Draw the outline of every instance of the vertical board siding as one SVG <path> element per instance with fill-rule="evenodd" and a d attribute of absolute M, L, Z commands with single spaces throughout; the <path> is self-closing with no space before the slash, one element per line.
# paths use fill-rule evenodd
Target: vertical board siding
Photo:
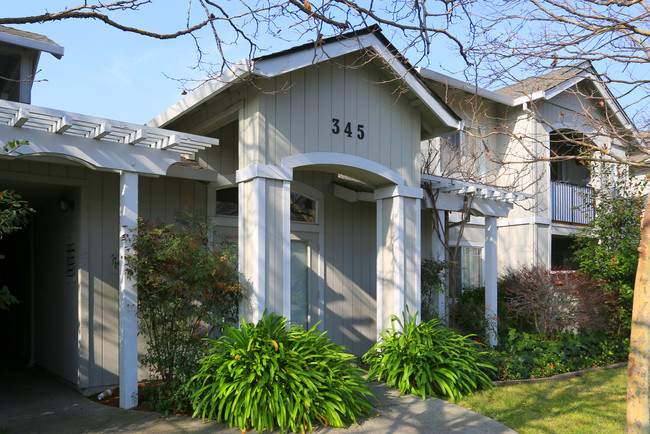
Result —
<path fill-rule="evenodd" d="M 327 62 L 258 82 L 264 91 L 255 94 L 250 90 L 248 96 L 256 99 L 246 103 L 245 118 L 240 130 L 244 157 L 239 166 L 244 167 L 257 163 L 280 165 L 283 157 L 308 152 L 327 152 L 344 153 L 370 159 L 398 172 L 413 186 L 419 185 L 419 167 L 416 161 L 420 143 L 420 114 L 409 102 L 407 96 L 395 90 L 396 83 L 387 83 L 379 69 L 366 64 L 362 67 L 343 66 L 334 62 Z M 332 130 L 332 118 L 338 119 L 340 131 L 335 135 Z M 358 60 L 354 55 L 342 60 L 346 64 L 351 64 Z M 364 139 L 357 138 L 359 125 L 363 125 Z M 348 138 L 344 129 L 349 122 L 352 136 Z M 258 152 L 264 153 L 264 161 L 255 158 Z"/>

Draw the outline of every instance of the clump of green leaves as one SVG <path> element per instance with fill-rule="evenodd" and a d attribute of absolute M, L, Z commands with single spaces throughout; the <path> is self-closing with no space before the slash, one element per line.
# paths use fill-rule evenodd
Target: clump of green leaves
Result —
<path fill-rule="evenodd" d="M 421 266 L 421 311 L 422 319 L 425 321 L 438 317 L 437 307 L 435 305 L 436 295 L 444 293 L 445 289 L 446 274 L 450 266 L 449 261 L 438 261 L 431 259 L 423 258 Z"/>
<path fill-rule="evenodd" d="M 399 388 L 401 394 L 408 393 L 420 395 L 424 398 L 428 395 L 435 395 L 449 398 L 453 401 L 479 388 L 491 388 L 491 382 L 488 372 L 495 369 L 484 361 L 487 354 L 483 346 L 469 336 L 462 336 L 452 330 L 442 326 L 439 320 L 435 319 L 418 325 L 416 321 L 417 314 L 412 317 L 404 312 L 402 321 L 394 315 L 391 320 L 391 328 L 383 331 L 380 335 L 380 339 L 364 356 L 362 360 L 370 366 L 368 378 L 372 380 L 376 378 L 385 381 L 391 386 Z"/>
<path fill-rule="evenodd" d="M 0 193 L 0 240 L 4 236 L 21 229 L 28 223 L 29 215 L 35 212 L 21 196 L 10 190 L 2 190 Z M 12 304 L 19 302 L 9 291 L 6 285 L 0 286 L 0 309 L 5 310 Z M 0 255 L 0 260 L 4 259 L 4 255 Z"/>
<path fill-rule="evenodd" d="M 564 333 L 554 336 L 548 336 L 537 334 L 531 334 L 510 329 L 507 337 L 501 340 L 500 346 L 489 353 L 489 360 L 497 369 L 493 375 L 494 380 L 507 380 L 550 377 L 558 374 L 580 370 L 598 366 L 602 366 L 626 360 L 629 352 L 629 339 L 623 339 L 602 334 L 584 334 Z"/>
<path fill-rule="evenodd" d="M 613 332 L 624 335 L 629 335 L 634 284 L 639 256 L 638 248 L 641 240 L 640 224 L 645 203 L 644 190 L 648 182 L 632 182 L 621 180 L 614 184 L 596 191 L 595 217 L 588 225 L 580 230 L 576 239 L 576 248 L 574 252 L 581 271 L 592 278 L 601 280 L 610 299 L 608 303 L 613 313 L 611 328 Z"/>
<path fill-rule="evenodd" d="M 250 324 L 243 321 L 240 328 L 226 327 L 224 335 L 216 340 L 208 339 L 211 354 L 204 357 L 200 362 L 201 368 L 188 385 L 193 394 L 194 415 L 204 419 L 221 421 L 244 430 L 253 428 L 260 432 L 275 429 L 297 431 L 312 430 L 315 423 L 342 427 L 360 417 L 368 416 L 373 407 L 367 398 L 372 395 L 362 377 L 363 371 L 354 364 L 354 356 L 345 353 L 344 348 L 335 344 L 314 328 L 306 331 L 300 326 L 290 325 L 284 317 L 266 313 L 257 324 Z"/>
<path fill-rule="evenodd" d="M 207 223 L 190 212 L 185 212 L 177 217 L 176 224 L 168 225 L 158 222 L 140 220 L 133 238 L 132 254 L 127 257 L 128 272 L 135 276 L 138 289 L 138 305 L 139 333 L 146 338 L 147 349 L 140 361 L 158 381 L 156 387 L 149 387 L 146 391 L 147 399 L 158 412 L 187 411 L 191 410 L 189 394 L 184 386 L 195 373 L 198 360 L 206 354 L 206 345 L 202 338 L 219 333 L 222 322 L 236 322 L 238 305 L 243 293 L 232 248 L 209 245 L 207 234 Z"/>

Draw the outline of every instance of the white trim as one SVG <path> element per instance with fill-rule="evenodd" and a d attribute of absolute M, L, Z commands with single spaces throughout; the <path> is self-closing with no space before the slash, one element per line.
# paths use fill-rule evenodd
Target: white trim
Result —
<path fill-rule="evenodd" d="M 333 184 L 333 195 L 338 198 L 346 201 L 351 203 L 360 202 L 375 202 L 374 193 L 370 192 L 359 192 L 346 187 L 342 186 L 338 184 Z"/>
<path fill-rule="evenodd" d="M 543 225 L 551 225 L 552 222 L 551 219 L 544 217 L 521 217 L 523 218 L 518 218 L 500 219 L 498 222 L 498 227 L 504 227 L 526 225 L 532 224 Z"/>
<path fill-rule="evenodd" d="M 133 242 L 134 230 L 137 226 L 138 212 L 138 174 L 130 172 L 122 172 L 120 176 L 119 227 L 119 291 L 118 295 L 119 339 L 118 343 L 119 351 L 119 384 L 121 392 L 119 400 L 120 408 L 130 409 L 138 405 L 138 354 L 137 289 L 135 278 L 127 276 L 126 256 L 131 253 L 130 248 Z"/>
<path fill-rule="evenodd" d="M 137 124 L 63 111 L 16 102 L 0 100 L 0 125 L 21 128 L 21 135 L 31 131 L 37 131 L 49 135 L 51 141 L 67 141 L 72 138 L 91 138 L 103 142 L 103 150 L 106 154 L 115 145 L 120 144 L 132 146 L 137 145 L 145 148 L 161 150 L 168 150 L 180 153 L 191 153 L 206 149 L 219 143 L 218 139 Z M 12 136 L 17 135 L 14 129 Z"/>
<path fill-rule="evenodd" d="M 197 89 L 146 123 L 149 126 L 162 127 L 176 120 L 185 113 L 206 101 L 218 95 L 236 83 L 247 79 L 250 75 L 251 64 L 248 60 L 243 59 L 230 68 L 219 77 L 207 81 Z"/>
<path fill-rule="evenodd" d="M 498 248 L 497 217 L 486 217 L 485 233 L 484 262 L 483 278 L 485 285 L 485 313 L 487 324 L 487 333 L 490 346 L 496 346 L 498 342 L 497 337 L 497 286 L 498 260 L 497 256 Z"/>
<path fill-rule="evenodd" d="M 285 157 L 282 160 L 282 167 L 293 169 L 308 166 L 328 166 L 337 167 L 344 166 L 363 170 L 377 175 L 394 184 L 401 185 L 406 185 L 405 179 L 395 171 L 377 162 L 353 155 L 333 152 L 314 152 L 310 153 L 298 154 Z"/>
<path fill-rule="evenodd" d="M 0 125 L 0 144 L 4 144 L 15 137 L 28 140 L 29 145 L 20 147 L 19 154 L 12 156 L 6 156 L 2 158 L 23 158 L 29 156 L 51 156 L 63 158 L 78 162 L 92 169 L 115 171 L 127 171 L 150 175 L 165 175 L 170 166 L 180 161 L 180 154 L 161 150 L 129 145 L 124 143 L 108 143 L 83 137 L 65 136 L 24 128 L 19 131 L 13 127 Z"/>
<path fill-rule="evenodd" d="M 422 199 L 424 196 L 424 190 L 419 187 L 412 187 L 404 185 L 397 185 L 393 186 L 376 189 L 374 193 L 374 199 L 379 200 L 387 198 L 398 197 L 404 198 L 405 197 L 416 199 Z"/>
<path fill-rule="evenodd" d="M 255 297 L 253 320 L 256 324 L 261 318 L 266 307 L 266 236 L 266 178 L 253 178 L 252 183 L 254 204 L 252 221 L 254 230 L 252 253 L 256 266 L 252 278 L 254 287 Z M 250 218 L 250 216 L 239 216 L 242 217 Z"/>
<path fill-rule="evenodd" d="M 426 79 L 432 80 L 451 87 L 459 89 L 472 94 L 475 94 L 483 98 L 507 105 L 513 105 L 512 99 L 480 87 L 473 85 L 429 69 L 421 67 L 417 67 L 416 69 L 420 75 L 421 75 Z"/>
<path fill-rule="evenodd" d="M 291 182 L 284 180 L 282 188 L 282 200 L 283 254 L 283 314 L 287 321 L 291 321 L 291 231 L 290 208 Z"/>
<path fill-rule="evenodd" d="M 422 202 L 418 200 L 416 202 L 416 223 L 415 244 L 416 248 L 415 253 L 415 270 L 416 274 L 415 279 L 415 289 L 416 293 L 415 300 L 415 312 L 420 313 L 417 320 L 418 324 L 422 320 L 421 315 L 421 274 L 422 252 L 422 244 L 421 240 L 422 238 L 421 221 L 422 217 L 421 213 L 422 209 Z"/>
<path fill-rule="evenodd" d="M 248 181 L 257 178 L 262 178 L 286 181 L 293 181 L 293 173 L 292 169 L 276 166 L 261 164 L 254 164 L 245 168 L 237 170 L 236 175 L 236 182 L 239 183 Z"/>
<path fill-rule="evenodd" d="M 377 258 L 376 271 L 376 304 L 377 312 L 376 316 L 377 330 L 377 339 L 379 339 L 381 333 L 384 329 L 383 291 L 383 250 L 384 246 L 383 237 L 383 200 L 378 200 L 376 203 L 376 214 L 377 218 L 376 227 Z"/>
<path fill-rule="evenodd" d="M 405 293 L 406 289 L 405 276 L 405 235 L 406 231 L 405 224 L 405 198 L 402 196 L 397 196 L 393 198 L 393 220 L 391 223 L 394 228 L 393 233 L 393 258 L 394 262 L 393 267 L 393 314 L 400 317 L 401 312 L 405 310 Z"/>
<path fill-rule="evenodd" d="M 51 54 L 58 59 L 61 59 L 64 54 L 64 47 L 52 42 L 41 41 L 18 35 L 10 34 L 0 30 L 0 42 L 21 47 L 32 49 L 37 51 L 46 52 Z"/>

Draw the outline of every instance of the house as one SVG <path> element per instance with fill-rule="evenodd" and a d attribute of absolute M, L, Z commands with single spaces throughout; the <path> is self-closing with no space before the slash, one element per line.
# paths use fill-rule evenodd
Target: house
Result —
<path fill-rule="evenodd" d="M 424 80 L 452 109 L 464 122 L 463 128 L 424 144 L 428 172 L 448 181 L 453 178 L 458 185 L 491 185 L 524 193 L 526 198 L 513 207 L 498 222 L 498 267 L 500 273 L 521 265 L 538 265 L 549 268 L 573 268 L 571 247 L 573 235 L 593 218 L 593 188 L 607 184 L 615 174 L 604 170 L 597 163 L 589 167 L 573 157 L 590 153 L 596 157 L 603 149 L 624 159 L 630 148 L 629 137 L 634 126 L 591 64 L 585 62 L 553 70 L 540 76 L 525 79 L 513 85 L 494 91 L 481 88 L 425 68 L 418 70 Z M 473 212 L 461 235 L 457 226 L 450 229 L 449 242 L 459 246 L 457 257 L 453 259 L 461 266 L 456 285 L 457 290 L 465 286 L 480 286 L 484 280 L 483 271 L 488 257 L 482 229 L 489 222 L 478 212 Z M 435 245 L 422 253 L 426 256 L 448 259 Z M 461 220 L 458 211 L 447 215 L 447 222 L 456 223 Z M 444 295 L 439 302 L 441 316 L 446 314 L 446 301 Z M 580 143 L 589 143 L 588 149 Z"/>
<path fill-rule="evenodd" d="M 0 142 L 28 139 L 29 145 L 0 158 L 0 189 L 15 189 L 37 210 L 28 227 L 0 241 L 8 260 L 0 262 L 0 274 L 21 302 L 1 317 L 8 352 L 29 363 L 41 365 L 88 394 L 119 383 L 122 408 L 134 407 L 138 375 L 137 296 L 133 281 L 127 277 L 123 258 L 128 241 L 124 236 L 139 217 L 172 221 L 176 208 L 190 195 L 214 222 L 215 232 L 237 236 L 241 269 L 249 294 L 239 312 L 249 321 L 256 321 L 267 308 L 305 326 L 319 325 L 333 340 L 359 355 L 369 348 L 394 313 L 419 311 L 421 240 L 433 234 L 421 224 L 427 215 L 419 162 L 420 143 L 460 128 L 460 119 L 424 82 L 375 27 L 310 44 L 238 64 L 218 80 L 210 81 L 145 125 L 136 124 L 30 105 L 29 77 L 34 73 L 40 52 L 61 57 L 64 49 L 44 36 L 0 26 L 0 53 L 5 53 L 1 67 L 11 69 L 17 80 L 1 81 Z M 487 219 L 489 292 L 496 300 L 496 218 L 506 215 L 514 197 L 490 187 L 479 201 Z M 459 190 L 449 184 L 444 194 L 453 210 L 462 198 Z"/>

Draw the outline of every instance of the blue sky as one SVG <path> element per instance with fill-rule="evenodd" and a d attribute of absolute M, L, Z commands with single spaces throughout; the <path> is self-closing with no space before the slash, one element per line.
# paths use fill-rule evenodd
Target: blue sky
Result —
<path fill-rule="evenodd" d="M 196 64 L 197 54 L 194 40 L 189 35 L 173 40 L 161 41 L 116 30 L 96 20 L 70 20 L 65 21 L 11 26 L 45 35 L 65 48 L 65 55 L 59 60 L 48 54 L 42 56 L 39 67 L 41 71 L 36 78 L 41 80 L 34 85 L 31 102 L 36 105 L 137 123 L 144 123 L 180 99 L 183 85 L 175 79 L 201 79 L 205 74 L 192 68 Z M 187 2 L 175 0 L 158 0 L 153 6 L 148 6 L 139 12 L 128 12 L 127 23 L 153 31 L 164 32 L 183 26 L 187 18 Z M 46 10 L 54 12 L 68 5 L 80 3 L 58 0 L 10 1 L 3 5 L 3 16 L 8 17 L 36 15 Z M 230 61 L 238 61 L 248 54 L 242 45 L 225 47 Z M 206 54 L 205 59 L 210 59 L 210 50 L 214 50 L 211 33 L 204 31 L 198 34 Z M 271 52 L 287 48 L 293 43 L 283 43 L 267 36 L 262 42 Z M 437 46 L 438 52 L 430 66 L 435 67 L 445 61 Z M 309 42 L 309 38 L 294 43 Z"/>

